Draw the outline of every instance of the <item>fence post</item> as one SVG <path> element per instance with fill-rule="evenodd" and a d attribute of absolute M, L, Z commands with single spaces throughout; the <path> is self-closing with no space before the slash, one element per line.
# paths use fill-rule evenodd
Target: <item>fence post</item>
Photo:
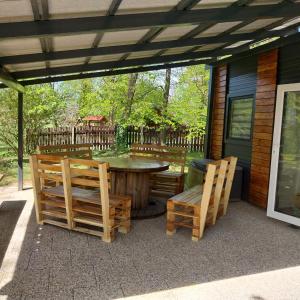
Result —
<path fill-rule="evenodd" d="M 72 144 L 76 144 L 76 128 L 74 125 L 72 128 L 72 134 L 71 138 Z"/>

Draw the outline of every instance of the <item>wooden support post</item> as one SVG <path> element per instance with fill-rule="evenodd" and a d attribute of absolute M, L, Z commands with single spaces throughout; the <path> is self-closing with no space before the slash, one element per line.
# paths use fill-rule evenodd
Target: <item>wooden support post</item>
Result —
<path fill-rule="evenodd" d="M 166 230 L 167 235 L 172 235 L 176 232 L 175 223 L 175 217 L 174 213 L 175 209 L 175 205 L 173 201 L 172 200 L 168 200 L 167 203 L 167 232 Z"/>
<path fill-rule="evenodd" d="M 18 189 L 19 191 L 23 190 L 23 94 L 22 92 L 18 92 Z"/>

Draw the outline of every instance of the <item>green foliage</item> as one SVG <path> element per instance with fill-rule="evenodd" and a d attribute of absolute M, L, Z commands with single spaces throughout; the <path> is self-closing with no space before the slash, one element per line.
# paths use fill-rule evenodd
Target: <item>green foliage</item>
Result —
<path fill-rule="evenodd" d="M 26 87 L 24 97 L 23 119 L 24 127 L 25 152 L 29 153 L 34 150 L 37 144 L 38 132 L 45 127 L 60 125 L 59 118 L 61 111 L 64 111 L 64 103 L 61 102 L 53 86 L 49 84 L 45 84 L 43 85 L 39 85 Z M 18 136 L 17 131 L 17 118 L 18 100 L 17 93 L 10 89 L 0 90 L 0 130 L 1 128 L 0 142 L 8 146 L 10 150 L 15 153 L 17 152 L 17 140 Z"/>
<path fill-rule="evenodd" d="M 208 92 L 209 72 L 206 70 L 204 65 L 198 65 L 184 68 L 178 77 L 178 83 L 176 84 L 173 98 L 168 108 L 169 116 L 178 124 L 186 126 L 190 131 L 191 135 L 200 133 L 204 133 L 206 122 L 208 98 Z"/>
<path fill-rule="evenodd" d="M 192 135 L 204 132 L 206 121 L 207 105 L 208 73 L 202 65 L 172 70 L 170 94 L 167 103 L 164 97 L 165 85 L 165 70 L 152 72 L 140 73 L 136 76 L 130 75 L 122 75 L 50 84 L 39 85 L 26 87 L 24 99 L 24 120 L 25 152 L 30 153 L 36 146 L 38 133 L 41 129 L 58 126 L 73 126 L 77 124 L 79 119 L 89 115 L 105 115 L 110 124 L 119 126 L 118 148 L 122 148 L 127 143 L 123 140 L 126 134 L 124 130 L 128 125 L 139 127 L 156 126 L 162 130 L 168 126 L 175 127 L 186 126 Z M 5 144 L 12 152 L 17 153 L 17 93 L 10 89 L 0 90 L 0 143 Z"/>

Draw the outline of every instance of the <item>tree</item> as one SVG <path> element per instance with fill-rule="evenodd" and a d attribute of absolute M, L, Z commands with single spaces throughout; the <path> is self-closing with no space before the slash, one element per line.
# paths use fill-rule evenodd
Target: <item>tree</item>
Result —
<path fill-rule="evenodd" d="M 24 137 L 25 145 L 24 149 L 26 153 L 30 153 L 35 149 L 38 142 L 38 137 L 39 131 L 46 127 L 52 126 L 56 126 L 60 123 L 57 122 L 62 110 L 65 108 L 65 104 L 59 98 L 53 85 L 49 84 L 42 85 L 38 85 L 26 87 L 24 95 L 23 121 L 24 127 Z M 1 129 L 0 141 L 8 146 L 12 152 L 17 153 L 17 139 L 18 135 L 17 128 L 17 119 L 18 99 L 17 94 L 14 90 L 8 89 L 4 89 L 0 91 L 0 131 Z"/>
<path fill-rule="evenodd" d="M 184 68 L 179 72 L 178 81 L 175 87 L 174 94 L 168 108 L 169 116 L 172 116 L 173 121 L 178 124 L 185 126 L 189 129 L 191 135 L 202 133 L 205 131 L 207 111 L 208 99 L 208 92 L 209 72 L 206 70 L 204 65 L 196 65 Z"/>

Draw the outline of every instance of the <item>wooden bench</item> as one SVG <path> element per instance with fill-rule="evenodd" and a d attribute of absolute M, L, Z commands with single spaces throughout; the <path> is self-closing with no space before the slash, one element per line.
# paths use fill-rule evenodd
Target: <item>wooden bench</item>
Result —
<path fill-rule="evenodd" d="M 30 162 L 35 205 L 36 218 L 38 224 L 42 224 L 47 223 L 65 228 L 70 228 L 70 222 L 68 219 L 64 197 L 57 197 L 53 195 L 47 195 L 44 183 L 46 181 L 48 182 L 48 186 L 55 186 L 63 188 L 62 164 L 61 163 L 62 158 L 58 156 L 38 154 L 40 155 L 32 155 L 30 158 Z"/>
<path fill-rule="evenodd" d="M 48 223 L 66 228 L 99 236 L 107 242 L 113 241 L 115 229 L 118 228 L 119 232 L 126 233 L 130 230 L 131 197 L 114 195 L 109 194 L 109 187 L 110 175 L 108 172 L 108 164 L 92 160 L 78 159 L 63 159 L 62 157 L 45 155 L 33 155 L 30 159 L 34 184 L 35 204 L 38 224 Z M 42 186 L 41 181 L 44 177 L 56 180 L 61 183 L 53 187 L 46 186 Z M 47 214 L 47 218 L 42 217 Z"/>
<path fill-rule="evenodd" d="M 61 156 L 66 157 L 77 158 L 92 159 L 92 145 L 90 144 L 61 144 L 63 145 L 58 145 L 38 146 L 37 149 L 37 153 L 40 154 L 45 154 Z"/>
<path fill-rule="evenodd" d="M 184 170 L 186 158 L 186 149 L 179 147 L 172 147 L 160 145 L 152 144 L 133 144 L 131 147 L 131 151 L 130 156 L 136 158 L 151 159 L 168 162 L 174 164 L 180 168 L 179 172 L 171 171 L 166 171 L 154 173 L 151 174 L 151 194 L 161 197 L 169 197 L 177 194 L 183 191 L 184 183 Z"/>
<path fill-rule="evenodd" d="M 198 185 L 188 190 L 169 199 L 167 203 L 167 234 L 171 235 L 175 233 L 177 227 L 187 227 L 192 229 L 192 240 L 196 241 L 202 238 L 206 222 L 214 224 L 218 213 L 219 205 L 223 189 L 228 163 L 226 160 L 221 160 L 216 162 L 208 164 L 207 170 L 204 186 Z"/>

